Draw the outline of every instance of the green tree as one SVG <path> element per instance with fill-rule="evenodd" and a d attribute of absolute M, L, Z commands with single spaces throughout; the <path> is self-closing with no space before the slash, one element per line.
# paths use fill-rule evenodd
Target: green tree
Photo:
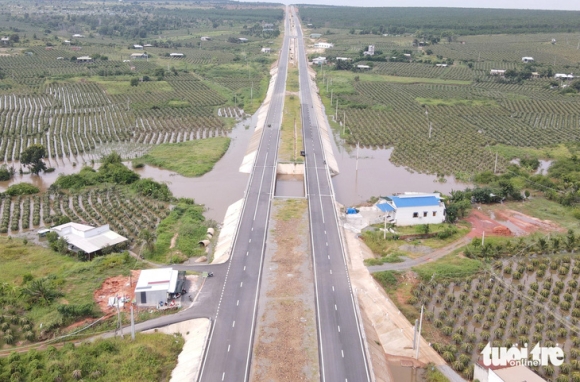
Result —
<path fill-rule="evenodd" d="M 30 168 L 31 173 L 38 175 L 41 171 L 45 171 L 47 167 L 42 159 L 46 156 L 46 151 L 43 145 L 35 144 L 30 146 L 21 152 L 20 159 L 21 163 Z"/>
<path fill-rule="evenodd" d="M 48 305 L 58 298 L 63 296 L 64 294 L 56 289 L 51 281 L 46 278 L 41 279 L 37 279 L 30 282 L 25 287 L 21 289 L 21 293 L 30 303 L 44 305 Z"/>
<path fill-rule="evenodd" d="M 130 81 L 130 85 L 133 86 L 138 86 L 139 82 L 139 79 L 137 78 L 132 78 Z"/>
<path fill-rule="evenodd" d="M 145 250 L 149 253 L 152 253 L 155 249 L 155 241 L 156 237 L 154 233 L 153 233 L 147 229 L 144 229 L 139 233 L 138 238 L 142 249 L 144 246 Z"/>

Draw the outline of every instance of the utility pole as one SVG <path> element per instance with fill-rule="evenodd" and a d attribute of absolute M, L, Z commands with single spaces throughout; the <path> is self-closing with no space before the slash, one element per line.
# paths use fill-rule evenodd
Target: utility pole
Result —
<path fill-rule="evenodd" d="M 484 230 L 482 233 L 482 241 L 481 245 L 482 247 L 484 246 L 485 232 Z"/>
<path fill-rule="evenodd" d="M 331 89 L 331 106 L 333 102 L 333 89 Z"/>
<path fill-rule="evenodd" d="M 339 101 L 337 97 L 336 104 L 335 119 L 336 122 L 337 120 L 338 107 Z"/>
<path fill-rule="evenodd" d="M 497 165 L 498 157 L 498 153 L 496 153 L 496 155 L 494 167 L 494 175 L 497 171 Z"/>
<path fill-rule="evenodd" d="M 416 358 L 417 360 L 419 356 L 420 340 L 421 335 L 422 321 L 423 315 L 424 305 L 422 305 L 421 310 L 419 325 L 418 332 L 418 339 L 416 349 Z"/>
<path fill-rule="evenodd" d="M 357 148 L 356 155 L 356 171 L 358 171 L 358 167 L 359 151 L 359 142 L 357 142 L 356 150 Z"/>
<path fill-rule="evenodd" d="M 130 309 L 131 317 L 131 339 L 134 340 L 135 340 L 135 330 L 134 313 L 133 304 L 131 304 L 131 311 Z"/>
<path fill-rule="evenodd" d="M 345 135 L 346 131 L 346 118 L 345 111 L 343 111 L 343 135 Z"/>

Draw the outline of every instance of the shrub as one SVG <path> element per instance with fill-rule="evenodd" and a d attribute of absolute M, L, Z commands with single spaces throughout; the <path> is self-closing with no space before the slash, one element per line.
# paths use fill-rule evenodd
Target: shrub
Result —
<path fill-rule="evenodd" d="M 20 184 L 15 184 L 10 186 L 6 191 L 6 194 L 12 196 L 23 195 L 27 195 L 39 193 L 40 191 L 39 189 L 31 184 L 27 183 L 18 183 Z"/>

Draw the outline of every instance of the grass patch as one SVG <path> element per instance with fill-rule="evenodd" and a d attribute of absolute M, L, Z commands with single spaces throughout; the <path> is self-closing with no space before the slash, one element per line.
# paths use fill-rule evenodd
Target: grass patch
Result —
<path fill-rule="evenodd" d="M 96 83 L 103 87 L 107 94 L 112 95 L 134 94 L 135 92 L 142 93 L 149 91 L 157 93 L 158 92 L 173 92 L 174 90 L 168 82 L 164 81 L 154 81 L 141 83 L 136 87 L 130 85 L 131 76 L 116 76 L 106 79 L 99 77 L 90 77 L 88 80 Z"/>
<path fill-rule="evenodd" d="M 426 370 L 425 375 L 424 377 L 426 382 L 449 382 L 449 379 L 444 376 L 435 366 L 435 365 L 431 363 L 426 366 Z"/>
<path fill-rule="evenodd" d="M 429 281 L 433 277 L 434 280 L 460 278 L 471 276 L 477 273 L 483 268 L 483 264 L 481 261 L 458 256 L 459 250 L 458 250 L 434 262 L 428 263 L 412 268 L 422 280 Z"/>
<path fill-rule="evenodd" d="M 567 146 L 563 144 L 540 148 L 507 146 L 508 145 L 497 144 L 499 145 L 491 146 L 491 150 L 509 160 L 526 157 L 542 159 L 556 159 L 569 158 L 571 154 Z"/>
<path fill-rule="evenodd" d="M 93 301 L 93 292 L 100 287 L 105 278 L 121 275 L 128 275 L 131 269 L 143 269 L 146 265 L 133 258 L 127 253 L 110 255 L 99 257 L 90 262 L 80 262 L 70 257 L 60 255 L 46 248 L 25 243 L 19 239 L 0 237 L 0 261 L 2 268 L 0 275 L 0 284 L 16 288 L 16 293 L 0 294 L 0 302 L 6 310 L 2 314 L 15 314 L 28 318 L 32 323 L 32 328 L 37 328 L 43 323 L 42 330 L 45 336 L 55 332 L 74 321 L 74 317 L 67 318 L 57 311 L 57 306 L 63 304 L 76 305 L 93 304 L 92 313 L 99 314 Z M 29 303 L 26 298 L 17 297 L 20 289 L 31 287 L 32 283 L 43 280 L 49 290 L 59 291 L 63 295 L 47 302 L 37 303 Z M 41 333 L 35 333 L 36 337 Z"/>
<path fill-rule="evenodd" d="M 190 103 L 188 101 L 178 100 L 171 100 L 168 102 L 168 106 L 171 107 L 177 108 L 186 107 L 190 106 Z"/>
<path fill-rule="evenodd" d="M 206 250 L 197 243 L 206 238 L 207 228 L 203 214 L 204 210 L 203 206 L 193 204 L 191 200 L 181 200 L 173 209 L 167 218 L 163 219 L 160 223 L 157 230 L 157 238 L 154 250 L 145 254 L 147 258 L 160 262 L 180 262 L 185 260 L 190 257 L 204 255 Z M 178 234 L 174 248 L 170 248 L 172 239 L 177 232 Z"/>
<path fill-rule="evenodd" d="M 534 217 L 544 220 L 549 220 L 556 223 L 567 229 L 579 230 L 580 222 L 574 215 L 579 210 L 564 206 L 555 201 L 551 201 L 541 197 L 534 197 L 523 203 L 518 203 L 513 209 Z"/>
<path fill-rule="evenodd" d="M 292 92 L 298 92 L 299 90 L 299 78 L 298 67 L 289 67 L 287 75 L 286 90 Z"/>
<path fill-rule="evenodd" d="M 358 77 L 360 81 L 372 81 L 387 82 L 409 84 L 419 83 L 436 84 L 459 85 L 470 85 L 472 81 L 456 80 L 448 80 L 436 78 L 427 78 L 407 77 L 387 75 L 383 75 L 375 73 L 357 73 L 346 71 L 334 71 L 328 74 L 333 80 L 332 85 L 335 85 L 335 80 L 339 78 L 344 78 L 354 82 L 354 77 Z"/>
<path fill-rule="evenodd" d="M 144 163 L 168 169 L 187 177 L 193 177 L 200 176 L 212 170 L 216 162 L 224 155 L 228 148 L 230 143 L 230 138 L 226 137 L 218 137 L 201 140 L 195 140 L 184 142 L 169 144 L 161 144 L 156 146 L 152 149 L 144 156 L 133 161 L 133 167 L 137 167 L 142 163 Z"/>
<path fill-rule="evenodd" d="M 282 205 L 282 208 L 279 209 L 276 215 L 276 219 L 279 220 L 287 221 L 301 218 L 307 206 L 306 200 L 302 199 L 290 199 L 282 201 L 275 201 L 276 204 Z"/>
<path fill-rule="evenodd" d="M 397 263 L 405 261 L 402 258 L 404 255 L 400 253 L 393 253 L 379 258 L 365 259 L 364 261 L 365 265 L 371 266 L 376 265 L 381 265 L 385 263 Z"/>
<path fill-rule="evenodd" d="M 44 351 L 32 350 L 24 354 L 12 353 L 9 357 L 0 358 L 0 380 L 6 381 L 12 380 L 16 374 L 23 380 L 49 379 L 54 380 L 73 380 L 83 378 L 93 380 L 144 381 L 155 381 L 168 380 L 173 369 L 176 365 L 178 356 L 183 347 L 184 339 L 179 335 L 168 335 L 159 333 L 145 334 L 138 333 L 134 341 L 115 338 L 107 339 L 100 339 L 93 342 L 86 342 L 76 346 L 72 343 L 67 343 L 61 348 L 50 346 Z"/>
<path fill-rule="evenodd" d="M 298 97 L 293 95 L 285 97 L 284 111 L 281 132 L 281 142 L 279 148 L 279 159 L 282 161 L 303 162 L 303 158 L 300 154 L 300 152 L 303 148 L 303 141 L 301 132 L 302 128 L 300 109 L 300 101 Z"/>
<path fill-rule="evenodd" d="M 451 98 L 447 99 L 423 98 L 416 98 L 414 99 L 422 105 L 433 106 L 465 106 L 480 107 L 484 106 L 489 107 L 497 107 L 498 105 L 496 101 L 492 99 L 455 99 Z"/>

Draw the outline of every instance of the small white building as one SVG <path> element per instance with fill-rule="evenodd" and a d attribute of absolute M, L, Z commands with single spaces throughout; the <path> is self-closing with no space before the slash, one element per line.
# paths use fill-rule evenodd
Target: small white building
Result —
<path fill-rule="evenodd" d="M 558 73 L 556 74 L 555 74 L 554 78 L 559 79 L 567 80 L 571 80 L 575 78 L 573 74 L 568 74 Z"/>
<path fill-rule="evenodd" d="M 507 70 L 501 69 L 491 69 L 490 71 L 490 75 L 493 76 L 504 76 L 506 71 Z"/>
<path fill-rule="evenodd" d="M 201 41 L 211 41 L 211 37 L 207 36 L 202 36 L 201 39 Z"/>
<path fill-rule="evenodd" d="M 319 33 L 312 33 L 311 35 L 310 33 L 310 38 L 315 39 L 317 39 L 321 37 L 323 35 Z"/>
<path fill-rule="evenodd" d="M 523 63 L 527 63 L 534 62 L 534 58 L 532 57 L 522 57 L 522 59 L 521 59 Z"/>
<path fill-rule="evenodd" d="M 448 66 L 448 64 L 444 63 L 440 63 L 436 64 L 436 67 L 442 67 L 444 68 Z"/>
<path fill-rule="evenodd" d="M 81 57 L 77 57 L 76 61 L 79 62 L 91 62 L 94 60 L 89 56 L 79 56 Z"/>
<path fill-rule="evenodd" d="M 143 47 L 153 47 L 153 45 L 151 44 L 147 44 L 143 45 Z"/>
<path fill-rule="evenodd" d="M 331 43 L 325 42 L 319 42 L 314 44 L 314 48 L 325 49 L 332 48 L 335 46 Z"/>
<path fill-rule="evenodd" d="M 363 52 L 364 55 L 373 56 L 375 53 L 375 46 L 373 45 L 369 45 L 368 48 L 368 50 Z"/>
<path fill-rule="evenodd" d="M 98 227 L 94 227 L 87 225 L 71 222 L 50 228 L 49 231 L 55 232 L 67 241 L 69 250 L 76 252 L 82 251 L 88 254 L 97 252 L 105 248 L 119 244 L 128 241 L 128 239 L 111 230 L 108 224 Z"/>
<path fill-rule="evenodd" d="M 175 294 L 180 293 L 183 287 L 183 279 L 180 279 L 178 271 L 171 268 L 157 268 L 142 270 L 139 277 L 135 290 L 135 299 L 138 306 L 146 307 L 144 306 L 157 307 L 164 306 Z"/>
<path fill-rule="evenodd" d="M 247 38 L 238 38 L 238 39 L 241 43 L 245 43 L 249 41 Z"/>
<path fill-rule="evenodd" d="M 184 54 L 182 53 L 170 53 L 169 57 L 170 56 L 172 58 L 180 58 L 184 57 Z"/>
<path fill-rule="evenodd" d="M 131 59 L 144 59 L 148 58 L 148 55 L 145 53 L 134 53 L 130 55 Z"/>
<path fill-rule="evenodd" d="M 381 197 L 375 206 L 380 210 L 386 214 L 387 220 L 400 226 L 404 226 L 424 224 L 439 224 L 445 222 L 445 206 L 439 193 L 421 193 L 408 192 L 401 194 Z"/>
<path fill-rule="evenodd" d="M 313 65 L 319 65 L 326 64 L 327 60 L 326 57 L 317 57 L 313 59 L 312 60 Z"/>
<path fill-rule="evenodd" d="M 8 37 L 2 37 L 0 40 L 3 44 L 8 44 L 10 42 L 10 38 Z"/>
<path fill-rule="evenodd" d="M 351 58 L 345 57 L 336 57 L 336 61 L 347 61 L 351 60 Z"/>
<path fill-rule="evenodd" d="M 85 36 L 81 34 L 73 34 L 72 37 L 75 38 L 84 38 Z"/>
<path fill-rule="evenodd" d="M 264 53 L 271 53 L 271 48 L 267 47 L 263 47 L 262 49 L 261 47 L 261 52 Z"/>
<path fill-rule="evenodd" d="M 360 64 L 362 65 L 357 65 L 357 69 L 364 70 L 370 70 L 370 66 L 368 65 L 364 65 Z"/>
<path fill-rule="evenodd" d="M 143 46 L 138 44 L 135 44 L 133 45 L 134 49 L 141 49 L 145 48 Z"/>
<path fill-rule="evenodd" d="M 482 382 L 545 382 L 547 381 L 525 366 L 521 365 L 511 366 L 488 367 L 476 362 L 474 368 L 474 372 L 473 379 Z"/>

